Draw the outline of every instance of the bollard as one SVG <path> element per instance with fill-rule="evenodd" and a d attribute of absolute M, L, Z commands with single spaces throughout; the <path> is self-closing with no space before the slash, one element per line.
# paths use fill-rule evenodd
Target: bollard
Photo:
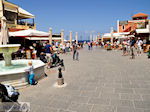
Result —
<path fill-rule="evenodd" d="M 64 72 L 65 70 L 65 68 L 63 59 L 61 60 L 60 61 L 60 65 Z"/>
<path fill-rule="evenodd" d="M 62 75 L 62 68 L 60 66 L 58 69 L 58 72 L 59 70 L 58 75 L 57 84 L 59 85 L 63 85 L 64 83 L 64 79 Z"/>

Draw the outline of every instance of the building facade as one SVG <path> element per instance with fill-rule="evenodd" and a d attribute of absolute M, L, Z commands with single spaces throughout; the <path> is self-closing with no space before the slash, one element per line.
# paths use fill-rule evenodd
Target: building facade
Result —
<path fill-rule="evenodd" d="M 150 35 L 150 30 L 149 25 L 150 27 L 149 23 L 150 25 L 150 20 L 148 18 L 148 14 L 141 13 L 137 13 L 139 14 L 134 14 L 136 15 L 132 16 L 132 20 L 124 21 L 119 21 L 118 24 L 118 33 L 127 32 L 131 33 L 128 35 L 134 35 L 135 37 L 139 37 L 147 40 L 148 42 Z"/>
<path fill-rule="evenodd" d="M 36 24 L 35 26 L 34 20 L 35 16 L 25 10 L 18 6 L 10 2 L 4 0 L 0 0 L 0 18 L 4 16 L 6 17 L 7 21 L 7 26 L 9 30 L 9 31 L 13 32 L 14 31 L 25 30 L 30 28 L 31 29 L 36 29 Z"/>
<path fill-rule="evenodd" d="M 119 32 L 130 32 L 136 29 L 143 29 L 147 27 L 149 19 L 148 21 L 148 15 L 143 13 L 137 13 L 139 14 L 134 14 L 136 15 L 132 16 L 132 20 L 124 21 L 120 21 L 119 24 Z"/>

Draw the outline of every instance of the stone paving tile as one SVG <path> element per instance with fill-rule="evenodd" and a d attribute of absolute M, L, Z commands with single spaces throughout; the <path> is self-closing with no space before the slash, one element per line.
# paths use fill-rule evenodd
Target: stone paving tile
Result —
<path fill-rule="evenodd" d="M 142 100 L 142 99 L 141 95 L 135 94 L 121 94 L 121 99 L 126 100 Z"/>
<path fill-rule="evenodd" d="M 62 94 L 70 96 L 80 96 L 81 91 L 77 90 L 69 90 L 65 89 L 63 90 L 62 90 L 56 93 L 57 94 L 61 95 Z"/>
<path fill-rule="evenodd" d="M 68 108 L 68 110 L 79 112 L 90 112 L 92 107 L 92 105 L 86 104 L 72 103 L 71 104 Z"/>
<path fill-rule="evenodd" d="M 105 88 L 98 88 L 99 91 L 101 91 L 101 93 L 114 93 L 115 88 L 114 90 L 114 88 L 111 88 L 107 87 L 109 88 L 103 87 Z"/>
<path fill-rule="evenodd" d="M 116 108 L 111 106 L 106 106 L 98 105 L 94 105 L 91 112 L 116 112 Z"/>
<path fill-rule="evenodd" d="M 102 93 L 100 96 L 100 98 L 105 99 L 120 99 L 120 95 L 119 94 L 115 94 L 113 93 L 114 94 L 110 93 Z"/>
<path fill-rule="evenodd" d="M 145 89 L 143 88 L 147 89 L 150 89 L 150 84 L 139 84 L 139 87 Z"/>
<path fill-rule="evenodd" d="M 109 83 L 105 83 L 104 87 L 108 87 L 115 88 L 121 88 L 122 86 L 122 84 L 115 83 L 111 84 Z"/>
<path fill-rule="evenodd" d="M 80 87 L 77 85 L 66 85 L 68 86 L 64 89 L 73 90 L 80 90 Z"/>
<path fill-rule="evenodd" d="M 130 93 L 128 94 L 133 93 L 133 89 L 120 88 L 115 88 L 115 93 Z"/>
<path fill-rule="evenodd" d="M 74 111 L 64 110 L 61 109 L 56 112 L 72 112 Z"/>
<path fill-rule="evenodd" d="M 150 112 L 150 109 L 146 110 L 143 111 L 145 112 Z"/>
<path fill-rule="evenodd" d="M 106 99 L 98 98 L 90 98 L 89 102 L 87 103 L 90 104 L 95 104 L 108 105 L 110 104 L 110 99 Z"/>
<path fill-rule="evenodd" d="M 141 87 L 137 84 L 122 84 L 122 87 L 125 88 L 139 88 Z"/>
<path fill-rule="evenodd" d="M 47 112 L 58 112 L 58 109 L 52 108 L 53 107 L 49 107 L 42 105 L 38 105 L 38 109 L 37 106 L 36 104 L 35 104 L 31 106 L 31 110 L 29 111 L 34 112 L 44 112 L 42 111 Z"/>
<path fill-rule="evenodd" d="M 64 101 L 70 101 L 71 100 L 71 96 L 66 95 L 68 96 L 64 95 L 53 95 L 51 98 L 52 102 L 53 100 Z"/>
<path fill-rule="evenodd" d="M 145 101 L 147 101 L 145 100 L 150 101 L 150 95 L 142 95 L 143 100 Z"/>
<path fill-rule="evenodd" d="M 62 109 L 66 110 L 68 107 L 70 103 L 69 101 L 64 101 L 54 100 L 49 104 L 49 108 L 50 107 L 57 109 Z"/>
<path fill-rule="evenodd" d="M 100 92 L 87 91 L 81 91 L 81 96 L 90 97 L 99 97 L 100 96 Z"/>
<path fill-rule="evenodd" d="M 71 98 L 71 102 L 82 103 L 88 103 L 89 97 L 76 96 L 72 96 Z"/>
<path fill-rule="evenodd" d="M 134 89 L 135 93 L 140 94 L 150 94 L 150 89 Z"/>
<path fill-rule="evenodd" d="M 118 100 L 115 99 L 111 100 L 111 105 L 116 106 L 122 106 L 129 107 L 133 107 L 133 102 L 129 100 Z"/>
<path fill-rule="evenodd" d="M 134 104 L 136 108 L 139 108 L 150 109 L 150 101 L 134 101 Z"/>
<path fill-rule="evenodd" d="M 146 112 L 150 112 L 150 74 L 149 69 L 150 61 L 148 61 L 145 55 L 137 57 L 133 60 L 130 60 L 128 56 L 125 57 L 121 56 L 123 52 L 117 51 L 113 51 L 107 52 L 106 50 L 102 50 L 98 48 L 98 49 L 91 51 L 84 49 L 79 51 L 80 55 L 80 61 L 72 61 L 72 57 L 71 54 L 64 55 L 60 55 L 60 58 L 63 58 L 66 66 L 66 71 L 63 71 L 63 75 L 67 86 L 63 88 L 56 88 L 53 86 L 57 79 L 58 72 L 57 68 L 47 70 L 48 75 L 49 76 L 39 81 L 38 85 L 34 86 L 30 86 L 20 91 L 21 94 L 18 101 L 26 101 L 31 103 L 31 112 L 91 112 Z"/>
<path fill-rule="evenodd" d="M 92 86 L 89 86 L 85 87 L 81 87 L 80 90 L 83 91 L 96 91 L 96 88 L 98 87 Z"/>
<path fill-rule="evenodd" d="M 137 109 L 130 107 L 117 107 L 117 111 L 115 112 L 144 112 L 144 110 L 142 109 Z"/>

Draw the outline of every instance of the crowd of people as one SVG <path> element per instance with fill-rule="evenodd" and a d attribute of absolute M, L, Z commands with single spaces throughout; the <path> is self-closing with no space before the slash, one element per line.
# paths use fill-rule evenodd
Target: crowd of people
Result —
<path fill-rule="evenodd" d="M 62 53 L 60 54 L 67 54 L 71 52 L 73 53 L 73 60 L 79 60 L 79 54 L 78 49 L 79 49 L 83 48 L 83 44 L 85 43 L 78 43 L 75 41 L 71 43 L 69 41 L 67 42 L 62 43 L 58 42 L 52 42 L 52 44 L 48 43 L 50 42 L 45 42 L 38 44 L 40 43 L 33 43 L 32 46 L 27 47 L 29 48 L 20 47 L 20 48 L 17 52 L 13 54 L 14 60 L 15 58 L 24 59 L 22 58 L 31 59 L 39 59 L 45 63 L 47 63 L 48 68 L 50 68 L 54 66 L 58 66 L 57 65 L 61 60 L 58 55 L 58 54 Z"/>
<path fill-rule="evenodd" d="M 112 44 L 110 41 L 104 41 L 106 42 L 101 41 L 100 40 L 98 45 L 102 46 L 100 47 L 105 49 L 108 50 L 122 50 L 122 56 L 129 56 L 127 55 L 131 56 L 132 60 L 133 58 L 134 60 L 135 56 L 140 56 L 142 53 L 144 49 L 145 44 L 146 46 L 146 41 L 141 39 L 142 38 L 137 38 L 136 40 L 133 36 L 132 38 L 128 38 L 121 41 L 117 39 L 116 38 Z M 150 48 L 148 48 L 148 58 L 150 58 Z M 88 44 L 89 48 L 91 47 L 90 43 Z"/>

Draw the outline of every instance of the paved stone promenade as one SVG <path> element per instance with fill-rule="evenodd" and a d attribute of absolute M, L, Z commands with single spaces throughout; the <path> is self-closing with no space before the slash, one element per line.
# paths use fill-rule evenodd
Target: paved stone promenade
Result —
<path fill-rule="evenodd" d="M 47 72 L 49 77 L 43 79 L 35 86 L 30 86 L 24 89 L 20 90 L 21 95 L 19 101 L 26 102 L 31 102 L 31 112 L 150 112 L 150 60 L 148 60 L 145 54 L 136 58 L 136 59 L 132 60 L 127 56 L 121 56 L 121 51 L 106 51 L 98 48 L 91 51 L 84 49 L 80 51 L 80 61 L 73 61 L 70 54 L 60 56 L 64 58 L 64 61 L 66 66 L 66 70 L 67 71 L 63 72 L 66 84 L 68 85 L 64 88 L 59 88 L 53 87 L 57 79 L 57 72 L 53 69 Z"/>

